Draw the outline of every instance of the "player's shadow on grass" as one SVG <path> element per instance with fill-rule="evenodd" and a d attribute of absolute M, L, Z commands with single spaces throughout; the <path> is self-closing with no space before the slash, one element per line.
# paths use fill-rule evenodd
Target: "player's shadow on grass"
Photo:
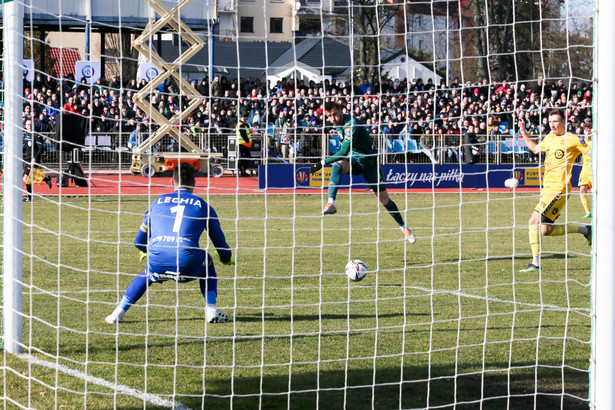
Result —
<path fill-rule="evenodd" d="M 372 314 L 357 314 L 351 313 L 350 315 L 342 314 L 335 314 L 325 313 L 321 315 L 305 315 L 301 314 L 295 315 L 287 315 L 265 314 L 265 321 L 284 321 L 288 322 L 293 321 L 307 321 L 312 322 L 317 321 L 322 318 L 324 320 L 342 320 L 373 319 L 376 317 Z M 263 319 L 260 314 L 243 314 L 235 319 L 239 322 L 261 322 Z M 403 317 L 404 313 L 392 313 L 390 314 L 378 314 L 379 319 L 390 318 Z M 432 316 L 428 313 L 406 313 L 407 316 Z"/>
<path fill-rule="evenodd" d="M 522 261 L 531 261 L 532 257 L 530 255 L 524 256 L 510 256 L 491 256 L 487 258 L 478 257 L 476 258 L 450 258 L 441 260 L 435 262 L 446 263 L 454 263 L 458 262 L 471 263 L 478 263 L 488 261 L 511 261 L 516 260 L 517 262 Z M 540 257 L 545 260 L 552 259 L 563 259 L 567 258 L 574 259 L 580 256 L 576 254 L 566 253 L 547 253 Z"/>

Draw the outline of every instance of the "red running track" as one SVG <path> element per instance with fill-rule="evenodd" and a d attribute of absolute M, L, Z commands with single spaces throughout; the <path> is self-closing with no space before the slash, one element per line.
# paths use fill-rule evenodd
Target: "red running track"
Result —
<path fill-rule="evenodd" d="M 53 178 L 54 183 L 51 189 L 45 184 L 34 185 L 34 193 L 38 195 L 50 196 L 121 195 L 160 195 L 171 191 L 171 177 L 154 177 L 149 179 L 142 176 L 135 176 L 131 174 L 110 174 L 96 173 L 88 176 L 91 182 L 90 187 L 76 187 L 71 180 L 68 187 L 57 187 Z M 203 177 L 197 177 L 195 193 L 199 195 L 216 194 L 258 194 L 293 193 L 309 194 L 320 193 L 321 190 L 315 188 L 277 189 L 262 190 L 258 188 L 258 176 L 239 177 L 235 175 L 225 175 L 219 178 Z M 459 192 L 459 189 L 435 188 L 438 193 L 451 192 Z M 408 192 L 417 193 L 433 192 L 431 189 L 408 189 Z M 487 189 L 479 189 L 463 188 L 462 192 L 487 192 Z M 537 192 L 538 188 L 517 188 L 517 192 Z M 489 192 L 510 192 L 512 189 L 502 188 L 491 188 Z M 388 189 L 393 193 L 404 193 L 405 189 Z M 359 189 L 354 192 L 372 192 L 369 190 Z M 339 192 L 349 192 L 343 189 Z"/>

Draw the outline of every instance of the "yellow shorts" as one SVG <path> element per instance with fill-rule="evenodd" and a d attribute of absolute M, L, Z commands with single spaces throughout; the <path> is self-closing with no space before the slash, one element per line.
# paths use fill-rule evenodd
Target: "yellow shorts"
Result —
<path fill-rule="evenodd" d="M 565 192 L 548 192 L 543 191 L 541 195 L 540 201 L 534 209 L 536 211 L 542 216 L 553 222 L 559 217 L 566 204 L 569 195 Z"/>
<path fill-rule="evenodd" d="M 589 168 L 584 166 L 579 176 L 578 186 L 587 185 L 589 189 L 590 188 L 592 187 L 592 174 L 590 166 Z"/>

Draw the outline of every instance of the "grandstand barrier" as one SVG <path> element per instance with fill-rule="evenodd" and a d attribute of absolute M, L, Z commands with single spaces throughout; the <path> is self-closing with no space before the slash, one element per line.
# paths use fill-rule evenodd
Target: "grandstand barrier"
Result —
<path fill-rule="evenodd" d="M 460 165 L 456 164 L 435 165 L 429 164 L 385 164 L 381 166 L 387 189 L 403 189 L 462 188 L 473 189 L 504 188 L 504 180 L 514 177 L 518 179 L 520 188 L 539 188 L 542 168 L 535 164 L 501 164 L 497 165 L 487 164 Z M 306 164 L 281 164 L 259 166 L 259 189 L 288 189 L 303 188 L 322 189 L 328 186 L 331 169 L 329 165 L 313 175 L 309 172 L 310 166 Z M 355 176 L 343 175 L 341 183 L 341 188 L 364 189 L 369 189 L 362 175 Z M 572 181 L 575 185 L 582 168 L 581 164 L 574 164 L 572 172 Z"/>
<path fill-rule="evenodd" d="M 86 142 L 79 154 L 79 161 L 89 167 L 99 169 L 113 169 L 130 170 L 132 152 L 127 145 L 130 133 L 115 133 L 92 133 L 86 137 Z M 538 156 L 528 151 L 523 140 L 516 137 L 498 135 L 487 141 L 487 136 L 478 136 L 482 143 L 474 144 L 482 146 L 482 154 L 475 160 L 479 163 L 492 164 L 527 164 L 538 163 Z M 381 134 L 372 134 L 374 146 L 381 147 L 381 164 L 407 163 L 432 164 L 431 159 L 426 155 L 419 142 L 421 135 L 409 135 L 405 134 L 391 135 L 391 139 Z M 327 155 L 331 155 L 339 150 L 341 143 L 337 137 L 328 138 L 320 133 L 307 133 L 295 132 L 291 138 L 291 143 L 296 152 L 291 162 L 300 163 L 313 163 L 321 160 L 323 150 L 327 151 Z M 234 133 L 227 133 L 201 133 L 192 135 L 191 140 L 204 151 L 221 153 L 227 159 L 228 136 L 234 137 Z M 446 150 L 450 148 L 458 149 L 463 155 L 464 147 L 459 135 L 451 135 L 439 134 L 434 136 L 435 146 L 433 153 L 437 164 L 445 164 L 447 160 Z M 45 150 L 41 161 L 49 168 L 57 168 L 69 160 L 66 154 L 58 151 L 52 134 L 43 134 L 46 139 Z M 276 152 L 269 141 L 263 155 L 264 165 L 280 163 L 281 152 Z M 178 147 L 168 135 L 153 146 L 151 152 L 168 152 Z M 254 136 L 268 135 L 268 130 L 255 130 Z"/>

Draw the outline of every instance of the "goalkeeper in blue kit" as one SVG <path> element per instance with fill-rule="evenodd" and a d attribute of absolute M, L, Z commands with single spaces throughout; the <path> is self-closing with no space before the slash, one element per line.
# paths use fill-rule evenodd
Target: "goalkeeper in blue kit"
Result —
<path fill-rule="evenodd" d="M 397 223 L 409 243 L 416 243 L 416 237 L 409 228 L 407 228 L 396 204 L 388 195 L 381 170 L 378 164 L 378 151 L 373 145 L 372 139 L 361 121 L 347 114 L 343 114 L 342 109 L 337 103 L 329 101 L 325 105 L 325 114 L 328 120 L 334 127 L 342 142 L 339 152 L 311 167 L 310 173 L 318 172 L 324 165 L 333 164 L 328 189 L 328 202 L 322 212 L 323 215 L 331 215 L 336 213 L 335 199 L 341 182 L 342 174 L 363 175 L 366 181 L 377 196 L 380 202 Z"/>
<path fill-rule="evenodd" d="M 199 240 L 202 234 L 206 230 L 222 263 L 233 264 L 234 258 L 223 233 L 215 210 L 202 199 L 192 193 L 195 183 L 195 172 L 192 164 L 180 163 L 174 170 L 173 176 L 174 192 L 160 196 L 150 205 L 135 239 L 135 245 L 147 258 L 146 269 L 131 282 L 116 309 L 106 319 L 107 323 L 114 324 L 122 321 L 127 310 L 139 300 L 151 285 L 171 280 L 179 282 L 199 281 L 201 292 L 206 301 L 206 320 L 211 323 L 222 322 L 232 322 L 233 318 L 218 311 L 216 306 L 217 292 L 217 277 L 212 257 L 199 246 Z"/>

